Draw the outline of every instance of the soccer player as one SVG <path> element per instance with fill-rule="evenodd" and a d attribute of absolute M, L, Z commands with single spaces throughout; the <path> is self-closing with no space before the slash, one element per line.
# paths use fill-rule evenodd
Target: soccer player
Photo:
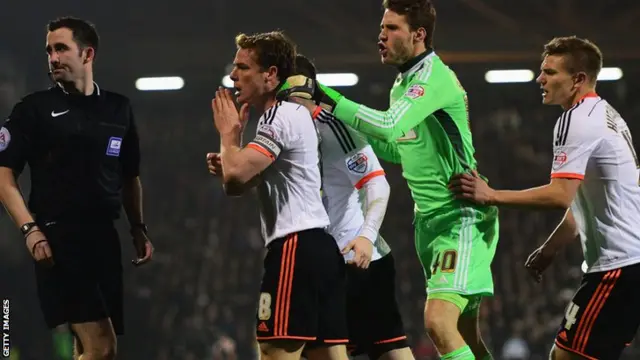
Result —
<path fill-rule="evenodd" d="M 389 247 L 379 233 L 386 211 L 391 188 L 385 178 L 385 173 L 371 147 L 361 135 L 338 121 L 327 111 L 317 107 L 313 114 L 321 139 L 323 198 L 331 223 L 328 231 L 335 238 L 343 252 L 346 261 L 351 265 L 347 267 L 347 321 L 349 329 L 350 355 L 367 354 L 370 359 L 414 359 L 407 343 L 401 316 L 395 296 L 395 263 Z M 314 64 L 305 56 L 298 54 L 296 58 L 296 73 L 315 79 L 317 71 Z"/>
<path fill-rule="evenodd" d="M 454 199 L 446 186 L 453 173 L 470 172 L 476 169 L 467 105 L 467 95 L 453 71 L 448 68 L 433 50 L 433 43 L 436 14 L 433 6 L 429 0 L 385 0 L 378 45 L 382 62 L 397 67 L 399 72 L 390 94 L 391 106 L 387 111 L 378 111 L 347 99 L 336 91 L 303 76 L 292 76 L 283 87 L 282 96 L 312 100 L 331 111 L 336 118 L 376 141 L 370 142 L 379 157 L 401 164 L 415 203 L 415 236 L 416 248 L 425 273 L 427 289 L 427 301 L 425 309 L 425 326 L 443 359 L 489 359 L 490 355 L 480 337 L 478 324 L 479 308 L 482 297 L 494 295 L 491 266 L 498 240 L 498 216 L 497 207 L 478 205 Z"/>
<path fill-rule="evenodd" d="M 224 189 L 228 195 L 238 195 L 257 185 L 261 222 L 261 228 L 267 250 L 257 312 L 257 338 L 260 343 L 261 354 L 264 359 L 299 359 L 307 341 L 321 341 L 323 346 L 306 351 L 309 359 L 346 359 L 347 332 L 345 298 L 345 262 L 335 241 L 324 229 L 331 223 L 321 200 L 321 180 L 318 135 L 312 118 L 305 107 L 285 101 L 276 101 L 276 91 L 292 72 L 295 64 L 295 45 L 279 31 L 250 35 L 241 34 L 236 37 L 237 51 L 230 76 L 234 83 L 238 102 L 243 104 L 239 115 L 229 90 L 218 90 L 212 104 L 215 125 L 221 137 L 220 166 Z M 249 105 L 260 113 L 256 136 L 245 147 L 241 146 L 242 131 L 248 119 Z"/>
<path fill-rule="evenodd" d="M 593 42 L 571 36 L 555 38 L 544 46 L 541 72 L 536 81 L 541 85 L 543 104 L 561 106 L 564 111 L 557 121 L 554 130 L 554 156 L 551 168 L 551 180 L 547 185 L 520 191 L 492 190 L 482 179 L 469 175 L 456 175 L 450 184 L 459 197 L 481 203 L 547 209 L 567 209 L 566 215 L 545 243 L 531 254 L 526 263 L 527 268 L 538 281 L 558 251 L 568 243 L 580 238 L 587 268 L 580 287 L 568 307 L 558 332 L 550 358 L 555 359 L 618 359 L 626 345 L 633 339 L 640 323 L 640 311 L 636 310 L 640 299 L 640 291 L 637 284 L 640 279 L 640 204 L 639 162 L 632 144 L 632 137 L 626 123 L 617 111 L 595 92 L 597 78 L 602 66 L 602 53 Z"/>

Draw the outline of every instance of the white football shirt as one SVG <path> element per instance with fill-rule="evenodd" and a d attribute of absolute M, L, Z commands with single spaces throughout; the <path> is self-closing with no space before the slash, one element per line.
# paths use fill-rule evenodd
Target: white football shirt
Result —
<path fill-rule="evenodd" d="M 326 228 L 329 224 L 329 218 L 322 202 L 319 145 L 319 134 L 307 109 L 297 104 L 284 101 L 277 103 L 266 111 L 259 119 L 256 137 L 246 146 L 256 150 L 273 159 L 273 163 L 261 174 L 262 182 L 257 186 L 259 201 L 262 233 L 266 246 L 272 241 L 290 234 L 313 228 Z"/>
<path fill-rule="evenodd" d="M 590 94 L 564 113 L 557 121 L 554 131 L 554 156 L 551 178 L 571 178 L 583 180 L 571 207 L 578 226 L 588 273 L 606 271 L 640 262 L 640 174 L 638 161 L 628 126 L 621 116 L 608 102 L 594 94 Z"/>
<path fill-rule="evenodd" d="M 329 233 L 334 237 L 341 249 L 358 236 L 365 220 L 364 215 L 365 207 L 364 191 L 360 191 L 365 183 L 376 176 L 384 176 L 385 174 L 373 150 L 364 137 L 343 123 L 334 118 L 330 113 L 323 110 L 315 116 L 316 123 L 321 139 L 320 145 L 322 160 L 323 200 L 330 219 Z M 381 235 L 377 234 L 377 238 L 374 242 L 372 261 L 377 260 L 391 251 Z M 353 251 L 345 255 L 345 260 L 350 260 L 353 256 Z"/>

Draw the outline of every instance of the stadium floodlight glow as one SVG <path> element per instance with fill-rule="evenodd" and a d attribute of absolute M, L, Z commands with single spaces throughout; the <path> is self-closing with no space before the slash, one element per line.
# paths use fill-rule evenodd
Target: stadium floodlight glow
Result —
<path fill-rule="evenodd" d="M 614 67 L 604 67 L 606 68 L 602 68 L 597 78 L 598 81 L 613 81 L 621 79 L 623 76 L 623 72 L 620 68 Z"/>
<path fill-rule="evenodd" d="M 231 76 L 227 75 L 222 78 L 222 85 L 227 88 L 233 88 L 233 82 L 230 77 Z"/>
<path fill-rule="evenodd" d="M 534 75 L 533 71 L 524 69 L 516 69 L 512 70 L 491 70 L 486 72 L 485 76 L 485 80 L 489 83 L 521 83 L 528 82 L 534 79 Z"/>
<path fill-rule="evenodd" d="M 318 81 L 324 85 L 329 86 L 335 87 L 348 86 L 353 86 L 357 84 L 359 80 L 358 76 L 353 73 L 318 73 L 317 76 Z M 224 87 L 231 88 L 233 87 L 233 82 L 229 75 L 222 77 L 222 84 Z"/>
<path fill-rule="evenodd" d="M 350 86 L 354 86 L 358 83 L 359 79 L 357 75 L 353 73 L 318 73 L 317 76 L 318 81 L 322 84 L 327 86 L 338 87 L 344 86 L 345 87 Z"/>
<path fill-rule="evenodd" d="M 184 82 L 183 78 L 176 76 L 172 76 L 170 77 L 145 77 L 137 79 L 135 83 L 136 88 L 141 91 L 156 91 L 179 90 L 184 87 Z"/>

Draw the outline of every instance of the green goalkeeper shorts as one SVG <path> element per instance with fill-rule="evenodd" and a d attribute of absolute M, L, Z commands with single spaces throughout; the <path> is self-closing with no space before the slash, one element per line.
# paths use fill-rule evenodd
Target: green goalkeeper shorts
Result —
<path fill-rule="evenodd" d="M 482 296 L 493 296 L 494 288 L 491 267 L 498 241 L 499 231 L 498 211 L 496 207 L 462 207 L 448 212 L 436 215 L 426 216 L 416 212 L 414 221 L 415 229 L 415 244 L 418 256 L 424 270 L 428 298 L 439 298 L 455 303 L 463 313 L 471 309 L 464 308 L 479 303 Z M 449 299 L 461 299 L 453 302 Z"/>

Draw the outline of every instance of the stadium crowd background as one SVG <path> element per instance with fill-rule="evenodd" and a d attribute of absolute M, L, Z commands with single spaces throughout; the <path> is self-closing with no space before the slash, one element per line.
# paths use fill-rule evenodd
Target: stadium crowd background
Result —
<path fill-rule="evenodd" d="M 35 13 L 24 4 L 12 3 L 0 16 L 0 115 L 4 116 L 22 95 L 48 86 L 44 48 L 44 23 L 55 16 L 71 14 L 95 21 L 104 43 L 98 55 L 96 81 L 103 87 L 126 94 L 133 99 L 143 152 L 142 177 L 145 193 L 145 215 L 156 250 L 154 262 L 145 268 L 135 269 L 128 264 L 133 255 L 124 221 L 120 223 L 125 258 L 127 335 L 119 341 L 119 359 L 180 360 L 253 360 L 252 346 L 254 311 L 263 252 L 255 197 L 249 195 L 239 198 L 225 198 L 218 181 L 206 174 L 205 152 L 218 150 L 219 144 L 212 122 L 209 100 L 233 57 L 233 36 L 238 32 L 268 31 L 277 25 L 299 42 L 300 50 L 315 60 L 321 72 L 356 72 L 361 80 L 355 87 L 339 89 L 352 99 L 383 109 L 388 105 L 387 91 L 396 73 L 377 63 L 375 43 L 380 12 L 378 2 L 348 5 L 339 13 L 331 9 L 323 16 L 332 16 L 334 23 L 349 24 L 349 15 L 358 13 L 363 18 L 358 25 L 343 25 L 352 36 L 335 41 L 341 29 L 313 16 L 314 2 L 269 5 L 255 1 L 255 14 L 274 11 L 270 22 L 248 13 L 232 24 L 223 14 L 242 11 L 230 2 L 220 1 L 205 5 L 170 5 L 156 10 L 134 8 L 119 0 L 110 4 L 125 11 L 68 0 L 56 5 L 45 4 Z M 636 137 L 640 137 L 640 89 L 634 83 L 640 79 L 637 48 L 622 35 L 638 32 L 639 7 L 630 1 L 583 2 L 563 1 L 543 9 L 535 1 L 521 0 L 520 9 L 508 8 L 505 1 L 439 0 L 436 48 L 457 72 L 469 95 L 472 127 L 481 172 L 498 188 L 522 188 L 547 183 L 551 161 L 552 129 L 561 109 L 541 106 L 539 89 L 535 83 L 487 84 L 483 77 L 488 69 L 537 69 L 541 45 L 552 36 L 574 34 L 595 40 L 605 53 L 605 66 L 619 66 L 625 74 L 620 80 L 600 83 L 597 91 L 618 109 Z M 540 285 L 528 278 L 522 266 L 527 256 L 554 228 L 562 214 L 501 209 L 501 240 L 493 266 L 497 296 L 484 302 L 482 329 L 496 359 L 545 359 L 566 305 L 580 281 L 582 257 L 578 243 L 560 255 Z M 64 328 L 51 334 L 44 329 L 35 291 L 33 268 L 18 231 L 4 212 L 0 211 L 0 297 L 10 300 L 11 338 L 14 360 L 68 359 L 69 336 Z M 422 272 L 413 248 L 412 202 L 398 166 L 384 163 L 393 191 L 382 232 L 392 247 L 397 263 L 397 294 L 416 359 L 438 359 L 423 329 L 424 290 Z M 139 92 L 132 86 L 138 76 L 177 75 L 185 77 L 185 87 L 179 91 Z M 640 358 L 640 346 L 634 343 L 625 353 L 624 359 Z M 594 28 L 585 26 L 591 19 L 612 26 Z M 20 182 L 27 184 L 28 172 Z"/>

